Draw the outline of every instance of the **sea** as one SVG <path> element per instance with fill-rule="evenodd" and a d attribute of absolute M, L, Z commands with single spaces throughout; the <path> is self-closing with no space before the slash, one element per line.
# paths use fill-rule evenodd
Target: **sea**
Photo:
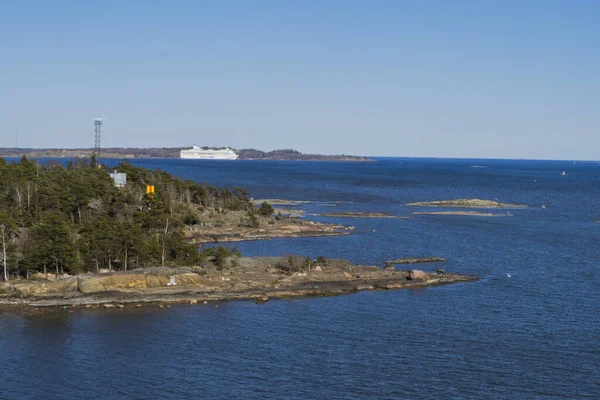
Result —
<path fill-rule="evenodd" d="M 275 198 L 305 201 L 306 219 L 352 225 L 357 228 L 349 236 L 283 239 L 236 243 L 245 256 L 290 255 L 348 259 L 357 264 L 382 266 L 393 258 L 436 256 L 449 259 L 445 264 L 419 264 L 426 271 L 443 267 L 446 271 L 479 276 L 478 282 L 409 290 L 361 292 L 345 296 L 272 301 L 259 305 L 247 300 L 215 304 L 115 310 L 62 310 L 42 315 L 0 314 L 0 399 L 507 399 L 600 399 L 600 221 L 600 181 L 599 162 L 467 159 L 379 158 L 372 162 L 223 161 L 155 159 L 131 160 L 137 166 L 168 171 L 182 178 L 221 187 L 243 187 L 256 199 Z M 502 215 L 491 217 L 413 214 L 435 209 L 407 207 L 408 202 L 476 198 L 528 205 L 520 209 L 492 210 Z M 315 215 L 334 211 L 380 212 L 409 217 L 392 219 L 331 218 Z"/>

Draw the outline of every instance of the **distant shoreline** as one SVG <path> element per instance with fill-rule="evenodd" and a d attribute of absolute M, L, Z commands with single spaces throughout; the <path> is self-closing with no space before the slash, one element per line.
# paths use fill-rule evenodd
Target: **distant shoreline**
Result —
<path fill-rule="evenodd" d="M 239 156 L 238 160 L 270 160 L 293 161 L 334 161 L 357 162 L 374 161 L 364 156 L 343 155 L 304 154 L 298 151 L 290 149 L 276 150 L 268 152 L 254 149 L 243 149 L 239 150 L 234 150 Z M 146 159 L 150 158 L 167 159 L 180 159 L 180 151 L 189 147 L 155 148 L 128 148 L 102 148 L 100 154 L 100 158 L 113 159 L 119 159 L 123 158 L 136 159 Z M 72 148 L 68 149 L 54 148 L 0 148 L 0 157 L 21 157 L 24 155 L 31 158 L 81 158 L 90 157 L 93 152 L 93 148 Z"/>

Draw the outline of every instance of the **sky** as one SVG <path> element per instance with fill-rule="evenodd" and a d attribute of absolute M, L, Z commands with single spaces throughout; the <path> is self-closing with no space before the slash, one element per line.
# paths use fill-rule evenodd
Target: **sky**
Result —
<path fill-rule="evenodd" d="M 102 147 L 184 147 L 192 144 L 268 150 L 292 147 L 306 153 L 425 157 L 600 159 L 600 1 L 592 0 L 472 0 L 316 0 L 112 1 L 22 1 L 0 2 L 0 147 L 27 147 L 71 148 L 94 146 L 93 118 L 106 117 L 102 130 Z"/>

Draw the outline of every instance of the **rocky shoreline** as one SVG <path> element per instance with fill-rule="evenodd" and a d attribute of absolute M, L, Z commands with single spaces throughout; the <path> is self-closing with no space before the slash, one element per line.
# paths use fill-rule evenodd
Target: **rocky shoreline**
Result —
<path fill-rule="evenodd" d="M 17 308 L 46 307 L 123 308 L 127 307 L 158 306 L 173 303 L 195 304 L 207 302 L 234 300 L 253 300 L 260 303 L 273 299 L 285 299 L 305 297 L 342 295 L 364 290 L 390 290 L 427 287 L 454 283 L 477 281 L 477 277 L 443 272 L 426 272 L 419 270 L 402 271 L 391 268 L 382 269 L 375 266 L 357 266 L 343 260 L 329 260 L 323 265 L 314 265 L 308 268 L 294 266 L 301 258 L 270 257 L 262 258 L 244 257 L 228 261 L 228 268 L 221 270 L 209 267 L 153 268 L 111 273 L 70 276 L 54 280 L 23 281 L 5 282 L 0 285 L 0 306 Z"/>
<path fill-rule="evenodd" d="M 242 227 L 231 224 L 217 225 L 201 225 L 186 227 L 184 233 L 187 241 L 194 243 L 210 243 L 233 242 L 261 240 L 270 240 L 274 238 L 293 238 L 306 237 L 341 236 L 350 234 L 354 230 L 354 226 L 349 226 L 337 224 L 326 224 L 313 221 L 303 220 L 292 217 L 290 218 L 285 218 L 280 221 L 273 221 L 273 224 L 264 224 L 257 228 Z"/>

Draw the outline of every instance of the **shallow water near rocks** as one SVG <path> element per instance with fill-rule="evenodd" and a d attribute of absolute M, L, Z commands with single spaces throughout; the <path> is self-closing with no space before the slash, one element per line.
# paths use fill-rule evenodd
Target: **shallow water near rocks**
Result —
<path fill-rule="evenodd" d="M 421 264 L 417 268 L 438 269 L 481 276 L 479 282 L 412 290 L 363 292 L 345 296 L 268 302 L 262 305 L 244 302 L 142 309 L 58 311 L 47 315 L 0 314 L 0 363 L 3 367 L 0 399 L 90 398 L 105 399 L 285 398 L 476 399 L 596 399 L 600 394 L 600 222 L 600 169 L 595 162 L 409 159 L 382 159 L 372 163 L 158 160 L 134 160 L 135 165 L 163 169 L 182 177 L 219 186 L 246 187 L 254 197 L 317 201 L 303 206 L 310 215 L 334 211 L 380 212 L 406 216 L 410 219 L 380 219 L 309 217 L 315 220 L 356 225 L 356 231 L 351 236 L 289 239 L 235 243 L 245 255 L 304 255 L 347 258 L 356 263 L 382 265 L 385 260 L 407 257 L 437 256 L 449 259 L 447 263 Z M 411 214 L 431 209 L 406 207 L 405 203 L 458 198 L 477 198 L 529 205 L 527 209 L 510 210 L 512 217 L 484 217 Z"/>

